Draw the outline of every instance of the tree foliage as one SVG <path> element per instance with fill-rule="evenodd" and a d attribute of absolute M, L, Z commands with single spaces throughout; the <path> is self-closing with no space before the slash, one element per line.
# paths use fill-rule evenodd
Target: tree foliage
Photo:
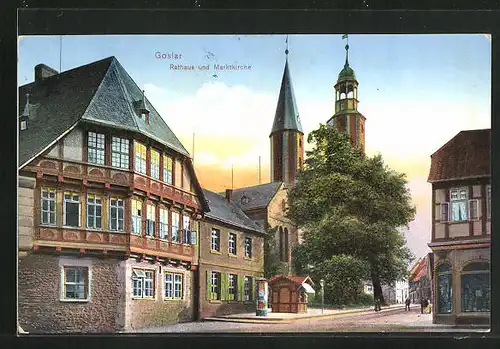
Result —
<path fill-rule="evenodd" d="M 368 157 L 359 150 L 351 148 L 350 141 L 347 135 L 322 125 L 310 134 L 308 141 L 314 143 L 313 151 L 307 152 L 306 168 L 298 175 L 296 185 L 290 190 L 288 198 L 289 202 L 288 215 L 296 224 L 304 230 L 304 244 L 294 252 L 295 258 L 295 269 L 300 270 L 309 270 L 311 266 L 317 271 L 331 272 L 335 269 L 320 267 L 324 261 L 337 260 L 338 256 L 349 256 L 369 264 L 369 275 L 374 285 L 375 297 L 382 297 L 380 283 L 392 284 L 406 276 L 408 263 L 412 260 L 412 255 L 405 245 L 405 240 L 398 228 L 406 225 L 414 218 L 415 209 L 411 202 L 411 195 L 406 186 L 407 182 L 405 175 L 391 170 L 385 165 L 381 156 Z M 355 264 L 343 264 L 352 269 L 353 275 L 359 276 Z"/>

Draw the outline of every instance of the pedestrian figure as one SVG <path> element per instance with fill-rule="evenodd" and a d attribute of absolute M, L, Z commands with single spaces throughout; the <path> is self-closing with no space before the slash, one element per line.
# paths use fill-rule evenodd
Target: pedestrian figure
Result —
<path fill-rule="evenodd" d="M 375 311 L 379 311 L 381 310 L 380 305 L 380 300 L 381 299 L 377 298 L 375 300 Z"/>
<path fill-rule="evenodd" d="M 430 314 L 431 313 L 431 309 L 430 300 L 426 300 L 426 312 Z"/>
<path fill-rule="evenodd" d="M 420 301 L 421 307 L 421 313 L 422 315 L 426 306 L 426 300 L 422 297 Z"/>
<path fill-rule="evenodd" d="M 408 296 L 405 301 L 405 311 L 410 311 L 410 299 Z"/>

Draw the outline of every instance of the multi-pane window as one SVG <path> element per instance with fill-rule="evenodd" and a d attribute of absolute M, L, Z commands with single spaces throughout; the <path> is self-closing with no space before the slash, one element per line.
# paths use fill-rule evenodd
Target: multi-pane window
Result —
<path fill-rule="evenodd" d="M 138 200 L 132 199 L 132 233 L 134 234 L 141 235 L 142 233 L 142 202 Z"/>
<path fill-rule="evenodd" d="M 163 180 L 165 183 L 172 184 L 173 164 L 172 158 L 167 155 L 164 155 L 163 168 Z"/>
<path fill-rule="evenodd" d="M 245 257 L 250 258 L 252 258 L 252 238 L 248 237 L 245 237 Z"/>
<path fill-rule="evenodd" d="M 68 300 L 84 300 L 88 298 L 88 284 L 89 286 L 88 277 L 88 267 L 76 267 L 64 266 L 63 269 L 63 291 L 62 298 Z"/>
<path fill-rule="evenodd" d="M 244 301 L 251 301 L 252 299 L 252 281 L 251 277 L 247 276 L 245 276 L 244 279 Z"/>
<path fill-rule="evenodd" d="M 168 237 L 168 210 L 161 208 L 160 211 L 159 231 L 159 235 L 160 239 L 165 239 L 165 241 Z"/>
<path fill-rule="evenodd" d="M 186 215 L 183 215 L 183 220 L 182 239 L 182 243 L 185 244 L 190 244 L 191 242 L 190 236 L 191 234 L 191 230 L 190 217 Z"/>
<path fill-rule="evenodd" d="M 172 217 L 172 242 L 180 243 L 180 233 L 179 229 L 180 217 L 179 213 L 175 212 L 173 212 L 171 213 Z"/>
<path fill-rule="evenodd" d="M 183 283 L 183 274 L 178 273 L 165 272 L 165 298 L 172 299 L 182 299 L 183 297 L 182 287 Z"/>
<path fill-rule="evenodd" d="M 134 142 L 135 146 L 134 147 L 134 161 L 135 171 L 144 174 L 146 174 L 146 146 L 138 142 Z"/>
<path fill-rule="evenodd" d="M 105 161 L 105 138 L 104 134 L 101 134 L 93 132 L 88 132 L 88 141 L 87 152 L 88 162 L 96 164 L 104 165 Z"/>
<path fill-rule="evenodd" d="M 48 224 L 52 225 L 56 223 L 55 217 L 56 209 L 56 189 L 44 188 L 41 191 L 41 224 Z"/>
<path fill-rule="evenodd" d="M 210 299 L 215 300 L 220 300 L 221 298 L 221 273 L 219 272 L 211 272 L 210 277 Z"/>
<path fill-rule="evenodd" d="M 80 196 L 77 194 L 69 192 L 64 192 L 64 220 L 63 225 L 71 227 L 80 227 Z"/>
<path fill-rule="evenodd" d="M 87 213 L 87 228 L 96 229 L 102 229 L 102 198 L 93 194 L 87 194 L 87 205 L 86 209 Z"/>
<path fill-rule="evenodd" d="M 451 221 L 464 221 L 468 219 L 467 209 L 468 189 L 466 188 L 452 188 L 450 191 L 451 218 Z"/>
<path fill-rule="evenodd" d="M 489 312 L 491 308 L 491 296 L 490 273 L 490 264 L 487 262 L 471 262 L 462 269 L 461 278 L 461 308 L 462 312 Z"/>
<path fill-rule="evenodd" d="M 110 200 L 110 208 L 109 217 L 110 215 L 109 222 L 110 230 L 117 231 L 124 231 L 124 200 L 122 199 L 111 197 Z"/>
<path fill-rule="evenodd" d="M 212 230 L 211 239 L 211 250 L 214 251 L 219 251 L 220 253 L 220 231 L 217 229 L 213 228 Z"/>
<path fill-rule="evenodd" d="M 125 169 L 129 169 L 129 140 L 127 139 L 116 137 L 112 137 L 111 148 L 111 166 Z"/>
<path fill-rule="evenodd" d="M 489 184 L 486 188 L 486 202 L 487 218 L 490 219 L 491 217 L 491 187 Z"/>
<path fill-rule="evenodd" d="M 140 298 L 153 298 L 154 294 L 154 271 L 148 270 L 133 269 L 132 274 L 132 287 L 133 297 Z"/>
<path fill-rule="evenodd" d="M 150 155 L 150 174 L 152 178 L 159 179 L 160 177 L 160 155 L 159 151 L 151 150 Z"/>
<path fill-rule="evenodd" d="M 229 233 L 228 246 L 228 252 L 233 255 L 236 255 L 237 253 L 236 247 L 237 245 L 237 238 L 235 233 Z"/>
<path fill-rule="evenodd" d="M 452 272 L 451 267 L 448 263 L 444 263 L 439 266 L 437 270 L 437 289 L 438 293 L 437 306 L 437 313 L 440 314 L 447 313 L 451 313 L 452 307 Z"/>
<path fill-rule="evenodd" d="M 238 288 L 237 281 L 237 275 L 233 274 L 229 274 L 228 277 L 228 293 L 229 299 L 227 300 L 238 300 L 237 293 Z"/>
<path fill-rule="evenodd" d="M 146 234 L 149 236 L 153 237 L 155 236 L 156 216 L 156 209 L 155 205 L 147 204 L 147 208 L 146 227 Z"/>

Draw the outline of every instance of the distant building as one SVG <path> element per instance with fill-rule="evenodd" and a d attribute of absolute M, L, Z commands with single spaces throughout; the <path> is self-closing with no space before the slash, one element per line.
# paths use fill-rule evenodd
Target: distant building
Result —
<path fill-rule="evenodd" d="M 414 265 L 410 272 L 409 281 L 409 296 L 412 303 L 420 303 L 422 299 L 432 300 L 432 287 L 433 271 L 432 267 L 433 263 L 433 256 L 431 252 L 423 257 L 418 260 Z"/>
<path fill-rule="evenodd" d="M 250 219 L 243 212 L 231 199 L 231 190 L 227 189 L 225 197 L 204 189 L 204 194 L 207 199 L 210 210 L 201 224 L 200 231 L 199 254 L 200 281 L 199 318 L 236 313 L 255 311 L 255 277 L 263 277 L 264 267 L 264 230 Z"/>
<path fill-rule="evenodd" d="M 490 143 L 491 129 L 481 129 L 460 132 L 431 156 L 431 166 L 428 180 L 432 185 L 432 238 L 429 244 L 434 254 L 434 268 L 435 273 L 433 322 L 438 323 L 460 324 L 465 323 L 489 323 L 491 307 L 490 259 L 491 247 L 491 167 L 490 160 L 491 148 Z"/>
<path fill-rule="evenodd" d="M 111 57 L 60 73 L 42 64 L 35 67 L 35 82 L 19 87 L 20 129 L 19 133 L 18 244 L 19 251 L 18 272 L 18 324 L 29 333 L 67 332 L 113 332 L 141 327 L 193 320 L 197 303 L 197 252 L 198 224 L 208 207 L 194 171 L 189 154 L 115 57 Z"/>
<path fill-rule="evenodd" d="M 363 291 L 364 293 L 369 294 L 373 296 L 374 292 L 373 289 L 373 285 L 371 281 L 367 281 L 363 282 Z"/>

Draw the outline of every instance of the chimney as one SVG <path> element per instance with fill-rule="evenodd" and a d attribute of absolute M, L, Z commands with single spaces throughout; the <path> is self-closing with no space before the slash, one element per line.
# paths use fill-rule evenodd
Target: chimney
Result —
<path fill-rule="evenodd" d="M 231 202 L 232 198 L 232 194 L 233 190 L 231 189 L 226 189 L 226 195 L 225 195 L 227 200 L 229 201 L 227 202 Z"/>
<path fill-rule="evenodd" d="M 60 73 L 56 70 L 44 64 L 39 64 L 34 67 L 35 76 L 35 81 L 38 82 L 43 80 L 51 76 L 59 74 Z"/>

